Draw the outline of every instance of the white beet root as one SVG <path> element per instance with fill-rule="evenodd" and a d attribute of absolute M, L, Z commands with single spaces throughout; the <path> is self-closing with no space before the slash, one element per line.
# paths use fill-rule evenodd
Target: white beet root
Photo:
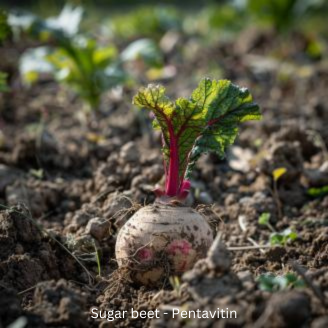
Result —
<path fill-rule="evenodd" d="M 171 275 L 178 275 L 187 270 L 191 269 L 194 264 L 197 260 L 205 257 L 208 250 L 213 241 L 213 234 L 206 220 L 198 213 L 194 210 L 188 207 L 180 207 L 163 204 L 154 204 L 142 208 L 132 216 L 119 232 L 117 239 L 115 252 L 119 266 L 127 268 L 131 279 L 136 282 L 146 285 L 155 285 L 162 282 Z"/>

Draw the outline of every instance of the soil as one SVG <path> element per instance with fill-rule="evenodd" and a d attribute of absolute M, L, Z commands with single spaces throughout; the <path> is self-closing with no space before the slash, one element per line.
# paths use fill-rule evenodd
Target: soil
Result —
<path fill-rule="evenodd" d="M 118 98 L 109 93 L 103 98 L 107 111 L 81 115 L 81 102 L 52 81 L 43 81 L 29 89 L 23 89 L 11 65 L 12 92 L 0 96 L 0 126 L 2 134 L 0 142 L 0 203 L 4 205 L 0 213 L 0 327 L 6 327 L 14 322 L 19 327 L 256 327 L 303 327 L 322 328 L 328 326 L 328 196 L 313 198 L 305 192 L 311 187 L 321 187 L 328 184 L 328 69 L 325 60 L 312 61 L 302 55 L 302 42 L 295 42 L 288 51 L 282 46 L 258 32 L 257 38 L 213 44 L 205 50 L 201 47 L 184 61 L 178 51 L 167 54 L 167 62 L 177 67 L 176 78 L 163 81 L 172 97 L 188 95 L 197 83 L 198 77 L 208 72 L 208 62 L 219 63 L 223 76 L 237 84 L 249 87 L 263 111 L 263 121 L 242 125 L 238 139 L 223 161 L 212 155 L 204 155 L 197 164 L 192 180 L 192 192 L 187 202 L 206 218 L 220 238 L 206 258 L 199 261 L 177 281 L 168 281 L 160 288 L 140 287 L 126 279 L 126 274 L 118 269 L 115 257 L 115 243 L 118 232 L 126 221 L 141 207 L 154 201 L 153 187 L 158 183 L 164 183 L 159 134 L 152 132 L 147 116 L 133 111 L 129 101 L 135 90 L 124 88 Z M 238 319 L 209 319 L 189 320 L 176 318 L 146 319 L 118 318 L 114 321 L 92 320 L 90 311 L 94 307 L 104 310 L 160 310 L 170 312 L 173 308 L 209 310 L 224 308 L 237 311 Z M 273 292 L 262 290 L 257 280 L 260 275 L 270 272 L 280 276 L 290 271 L 306 282 L 303 288 L 287 288 Z M 262 245 L 268 242 L 271 232 L 269 228 L 258 224 L 259 215 L 270 212 L 270 224 L 278 232 L 290 227 L 298 234 L 295 241 L 273 248 L 250 248 L 252 241 Z M 279 179 L 275 194 L 271 171 L 281 167 L 287 168 L 286 173 Z M 269 50 L 283 49 L 278 60 L 273 60 L 265 55 Z M 7 45 L 3 52 L 6 59 L 13 50 L 13 45 Z M 196 40 L 182 40 L 184 48 Z M 235 248 L 247 245 L 242 251 Z M 287 66 L 289 74 L 283 74 Z"/>

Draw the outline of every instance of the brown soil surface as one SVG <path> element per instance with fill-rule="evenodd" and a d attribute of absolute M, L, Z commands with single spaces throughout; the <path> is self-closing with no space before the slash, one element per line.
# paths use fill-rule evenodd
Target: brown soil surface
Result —
<path fill-rule="evenodd" d="M 196 77 L 201 76 L 209 59 L 219 62 L 224 77 L 249 88 L 263 111 L 263 121 L 242 125 L 238 140 L 224 161 L 207 154 L 201 158 L 193 175 L 192 190 L 188 203 L 206 217 L 215 231 L 221 235 L 221 245 L 186 273 L 174 287 L 168 282 L 161 288 L 151 289 L 137 286 L 127 280 L 125 274 L 117 269 L 114 252 L 117 232 L 139 207 L 154 202 L 152 190 L 155 184 L 162 182 L 163 173 L 158 134 L 152 132 L 146 116 L 133 110 L 130 99 L 135 90 L 123 90 L 123 98 L 113 100 L 110 94 L 105 96 L 108 112 L 93 114 L 83 120 L 78 115 L 82 103 L 52 82 L 46 81 L 26 90 L 18 85 L 11 93 L 2 95 L 0 101 L 0 125 L 4 140 L 0 144 L 0 203 L 8 207 L 0 211 L 0 327 L 6 327 L 16 320 L 25 320 L 28 327 L 230 327 L 328 327 L 328 197 L 311 198 L 306 192 L 309 187 L 320 187 L 328 184 L 328 68 L 322 61 L 307 62 L 306 71 L 295 55 L 298 50 L 293 48 L 283 58 L 268 65 L 263 54 L 273 45 L 268 41 L 258 45 L 244 45 L 238 42 L 211 46 L 206 52 L 201 49 L 185 62 L 176 54 L 167 59 L 177 65 L 177 78 L 165 82 L 171 97 L 187 95 L 197 85 Z M 112 321 L 91 319 L 91 307 L 107 310 L 159 310 L 169 312 L 174 308 L 193 310 L 214 310 L 221 307 L 237 311 L 238 319 L 174 319 L 170 316 L 155 320 L 125 318 Z M 252 246 L 251 239 L 259 244 L 267 244 L 271 230 L 258 224 L 258 217 L 265 212 L 271 213 L 270 223 L 277 232 L 291 227 L 297 234 L 297 239 L 283 246 L 272 248 L 234 250 L 239 246 Z M 271 292 L 261 290 L 257 278 L 267 271 L 281 276 L 289 271 L 306 280 L 304 287 Z M 277 183 L 277 194 L 273 193 L 272 171 L 280 166 L 288 170 Z M 282 76 L 287 64 L 289 71 L 288 78 Z M 96 251 L 100 260 L 101 275 L 98 271 Z M 191 71 L 195 72 L 195 78 L 190 78 Z"/>

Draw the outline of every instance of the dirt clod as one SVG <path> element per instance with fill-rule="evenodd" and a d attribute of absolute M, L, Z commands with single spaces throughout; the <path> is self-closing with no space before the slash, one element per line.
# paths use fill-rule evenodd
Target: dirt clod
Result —
<path fill-rule="evenodd" d="M 31 310 L 42 318 L 47 325 L 78 327 L 89 327 L 83 309 L 86 303 L 85 295 L 72 286 L 64 280 L 60 280 L 58 281 L 48 281 L 37 284 L 33 298 L 34 304 L 30 310 Z"/>
<path fill-rule="evenodd" d="M 269 327 L 283 327 L 300 326 L 305 324 L 310 318 L 311 308 L 309 298 L 307 295 L 301 292 L 293 291 L 289 291 L 291 292 L 279 293 L 272 296 L 266 307 L 266 309 L 262 317 L 263 321 L 265 319 Z"/>
<path fill-rule="evenodd" d="M 88 221 L 88 223 L 85 229 L 85 234 L 89 234 L 99 241 L 105 237 L 109 235 L 109 231 L 110 223 L 105 219 L 100 218 L 96 217 Z"/>

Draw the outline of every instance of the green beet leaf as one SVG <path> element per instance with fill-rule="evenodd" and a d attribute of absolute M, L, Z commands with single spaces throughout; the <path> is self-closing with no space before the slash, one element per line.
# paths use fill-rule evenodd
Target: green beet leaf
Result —
<path fill-rule="evenodd" d="M 134 105 L 151 110 L 155 116 L 154 127 L 161 129 L 163 136 L 163 152 L 165 161 L 166 187 L 165 194 L 169 196 L 175 196 L 179 194 L 185 180 L 189 175 L 196 161 L 202 153 L 213 152 L 223 158 L 227 148 L 233 143 L 237 135 L 239 123 L 251 120 L 260 120 L 261 116 L 258 105 L 253 102 L 252 97 L 247 89 L 238 87 L 227 80 L 212 80 L 205 77 L 199 84 L 189 99 L 180 98 L 173 102 L 165 95 L 165 87 L 157 85 L 150 85 L 146 88 L 141 88 L 133 100 Z"/>

